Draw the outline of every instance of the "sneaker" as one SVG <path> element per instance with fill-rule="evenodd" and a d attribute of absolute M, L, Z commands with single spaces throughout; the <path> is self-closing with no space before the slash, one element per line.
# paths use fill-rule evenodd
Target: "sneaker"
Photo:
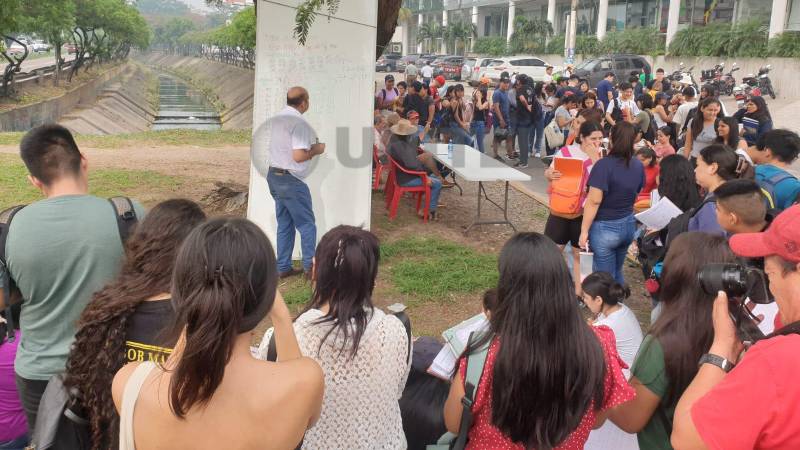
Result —
<path fill-rule="evenodd" d="M 501 156 L 497 155 L 496 156 L 495 154 L 494 159 L 501 162 L 504 162 L 504 160 Z"/>
<path fill-rule="evenodd" d="M 528 168 L 528 164 L 527 163 L 523 163 L 519 162 L 513 166 L 519 169 L 523 169 Z"/>
<path fill-rule="evenodd" d="M 541 153 L 537 151 L 534 156 L 536 158 L 541 158 Z"/>
<path fill-rule="evenodd" d="M 518 159 L 519 155 L 515 153 L 515 154 L 509 155 L 506 157 L 510 160 Z"/>
<path fill-rule="evenodd" d="M 283 272 L 279 273 L 279 279 L 283 279 L 294 276 L 299 275 L 303 273 L 303 270 L 293 268 L 288 271 Z"/>

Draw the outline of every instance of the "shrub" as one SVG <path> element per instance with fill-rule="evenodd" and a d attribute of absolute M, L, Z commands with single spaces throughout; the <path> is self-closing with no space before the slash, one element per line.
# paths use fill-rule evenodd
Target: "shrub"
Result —
<path fill-rule="evenodd" d="M 600 45 L 602 53 L 629 53 L 643 55 L 654 55 L 663 54 L 665 49 L 665 37 L 655 28 L 649 27 L 647 28 L 627 28 L 620 31 L 612 32 L 607 33 Z"/>
<path fill-rule="evenodd" d="M 710 56 L 733 57 L 763 57 L 767 52 L 767 29 L 763 24 L 757 21 L 744 22 L 746 23 L 732 24 L 711 23 L 705 26 L 689 27 L 679 31 L 675 36 L 669 47 L 669 53 L 674 56 Z"/>
<path fill-rule="evenodd" d="M 769 41 L 769 52 L 770 56 L 800 58 L 800 33 L 796 32 L 784 32 Z"/>
<path fill-rule="evenodd" d="M 503 56 L 508 54 L 508 50 L 505 37 L 500 36 L 496 36 L 492 37 L 480 37 L 475 41 L 474 52 L 478 54 L 484 54 L 490 56 Z"/>

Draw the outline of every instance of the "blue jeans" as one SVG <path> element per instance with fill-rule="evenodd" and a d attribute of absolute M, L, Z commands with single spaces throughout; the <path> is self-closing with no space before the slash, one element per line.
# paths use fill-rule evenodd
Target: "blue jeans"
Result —
<path fill-rule="evenodd" d="M 635 217 L 631 215 L 620 219 L 604 221 L 595 221 L 589 231 L 589 239 L 590 249 L 594 252 L 593 263 L 593 271 L 603 271 L 612 275 L 618 283 L 624 283 L 624 278 L 622 270 L 626 255 L 635 233 Z"/>
<path fill-rule="evenodd" d="M 443 131 L 445 133 L 449 135 L 455 145 L 471 145 L 472 138 L 469 133 L 461 127 L 457 125 L 453 125 L 453 126 Z"/>
<path fill-rule="evenodd" d="M 425 134 L 425 136 L 421 143 L 427 143 L 431 142 L 431 136 L 432 130 L 429 130 L 429 132 Z M 424 132 L 425 127 L 422 125 L 418 125 L 418 134 L 420 134 Z"/>
<path fill-rule="evenodd" d="M 477 148 L 481 153 L 485 153 L 484 145 L 486 129 L 485 131 L 485 121 L 473 121 L 471 124 L 471 133 L 475 135 L 476 144 Z"/>
<path fill-rule="evenodd" d="M 435 176 L 428 175 L 428 179 L 431 180 L 431 184 L 430 189 L 431 193 L 430 197 L 429 210 L 431 212 L 435 212 L 437 207 L 441 189 L 442 185 L 440 179 Z M 418 177 L 407 182 L 402 184 L 402 186 L 407 187 L 417 187 L 422 186 L 422 179 Z"/>
<path fill-rule="evenodd" d="M 303 268 L 307 271 L 311 269 L 316 243 L 316 228 L 310 193 L 307 184 L 290 174 L 279 174 L 270 169 L 267 177 L 270 193 L 275 201 L 277 224 L 277 262 L 279 272 L 286 272 L 292 269 L 292 255 L 295 242 L 296 230 L 300 233 Z"/>
<path fill-rule="evenodd" d="M 23 434 L 23 435 L 9 441 L 4 441 L 0 442 L 0 450 L 23 450 L 27 446 L 29 439 L 27 434 Z"/>
<path fill-rule="evenodd" d="M 535 121 L 531 130 L 531 137 L 530 141 L 532 144 L 535 153 L 541 153 L 542 149 L 542 145 L 544 134 L 544 115 L 541 115 L 538 120 Z"/>
<path fill-rule="evenodd" d="M 528 164 L 529 154 L 531 149 L 530 142 L 531 132 L 532 128 L 530 124 L 523 125 L 517 125 L 517 134 L 519 150 L 519 162 L 522 164 Z"/>

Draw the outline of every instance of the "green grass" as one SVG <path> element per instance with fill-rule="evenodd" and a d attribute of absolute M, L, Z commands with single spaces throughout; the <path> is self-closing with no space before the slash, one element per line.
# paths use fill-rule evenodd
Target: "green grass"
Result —
<path fill-rule="evenodd" d="M 418 301 L 447 301 L 455 294 L 466 294 L 486 290 L 497 284 L 497 256 L 493 254 L 484 254 L 454 242 L 441 239 L 412 237 L 386 244 L 381 247 L 381 254 L 389 268 L 391 282 L 399 292 L 413 297 Z"/>
<path fill-rule="evenodd" d="M 204 147 L 213 147 L 225 145 L 249 145 L 251 141 L 252 130 L 247 129 L 239 130 L 217 130 L 213 131 L 191 130 L 173 130 L 149 131 L 125 134 L 107 135 L 75 135 L 76 140 L 79 146 L 85 146 L 95 148 L 117 148 L 127 146 L 139 146 L 143 145 L 162 146 L 181 146 L 190 145 Z M 25 133 L 21 132 L 6 132 L 0 134 L 0 145 L 18 145 Z"/>
<path fill-rule="evenodd" d="M 169 191 L 180 185 L 182 181 L 178 178 L 160 174 L 152 171 L 117 169 L 97 169 L 91 171 L 89 178 L 90 192 L 94 195 L 101 197 L 110 197 L 120 195 L 125 195 L 130 191 L 140 186 L 147 185 L 148 189 Z M 13 205 L 31 203 L 42 198 L 42 194 L 27 181 L 27 170 L 16 155 L 0 155 L 0 209 L 4 209 Z"/>

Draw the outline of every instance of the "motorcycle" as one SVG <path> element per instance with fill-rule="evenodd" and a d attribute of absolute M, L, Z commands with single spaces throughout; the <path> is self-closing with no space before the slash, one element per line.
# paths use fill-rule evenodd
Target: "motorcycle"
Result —
<path fill-rule="evenodd" d="M 715 65 L 713 69 L 705 70 L 701 70 L 701 84 L 709 84 L 715 87 L 718 92 L 721 88 L 721 81 L 722 75 L 724 68 L 724 62 Z"/>
<path fill-rule="evenodd" d="M 741 68 L 735 66 L 738 65 L 734 62 L 731 68 L 728 72 L 723 74 L 720 80 L 720 84 L 718 88 L 720 95 L 733 95 L 733 91 L 736 84 L 736 80 L 733 73 Z"/>
<path fill-rule="evenodd" d="M 676 70 L 669 76 L 667 78 L 672 84 L 676 83 L 680 85 L 680 89 L 691 86 L 699 93 L 699 87 L 695 81 L 692 74 L 693 66 L 688 68 L 689 69 L 684 69 L 684 64 L 685 63 L 681 62 L 678 69 Z"/>
<path fill-rule="evenodd" d="M 768 75 L 771 69 L 771 65 L 769 64 L 760 68 L 757 75 L 757 83 L 762 92 L 768 95 L 773 99 L 776 99 L 776 93 L 773 87 L 770 79 Z"/>
<path fill-rule="evenodd" d="M 747 86 L 743 84 L 743 85 L 732 87 L 732 93 L 736 101 L 737 109 L 742 109 L 745 104 L 747 99 L 747 95 L 745 94 L 743 86 Z"/>
<path fill-rule="evenodd" d="M 758 78 L 752 74 L 749 74 L 745 77 L 743 77 L 741 86 L 746 96 L 761 96 L 762 93 Z"/>

